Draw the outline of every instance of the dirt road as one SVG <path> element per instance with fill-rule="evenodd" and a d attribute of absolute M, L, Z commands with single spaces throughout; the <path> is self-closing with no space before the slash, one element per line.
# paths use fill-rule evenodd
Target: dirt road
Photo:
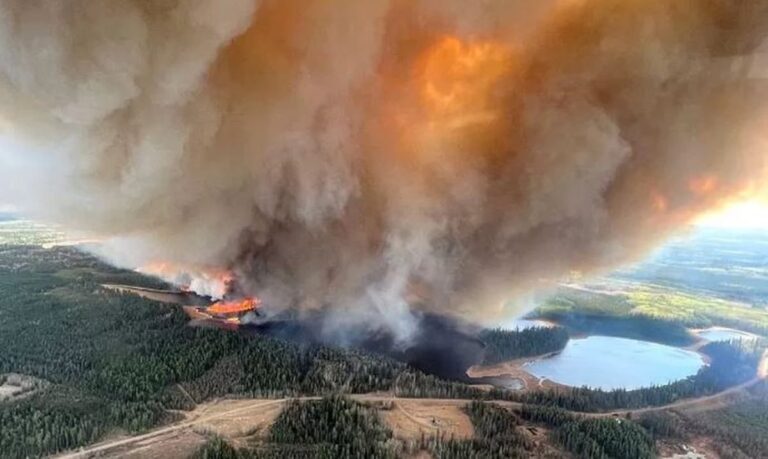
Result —
<path fill-rule="evenodd" d="M 272 405 L 285 403 L 288 399 L 275 399 L 271 400 L 258 400 L 244 407 L 217 413 L 212 415 L 199 417 L 191 420 L 187 420 L 143 434 L 122 439 L 103 442 L 77 451 L 65 453 L 57 457 L 61 459 L 65 459 L 85 458 L 117 448 L 140 442 L 154 438 L 166 435 L 173 432 L 193 427 L 199 424 L 223 417 Z"/>

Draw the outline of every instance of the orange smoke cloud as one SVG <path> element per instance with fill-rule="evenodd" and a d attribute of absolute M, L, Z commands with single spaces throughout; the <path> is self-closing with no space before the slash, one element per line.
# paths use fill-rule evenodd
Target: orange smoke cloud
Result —
<path fill-rule="evenodd" d="M 576 269 L 588 275 L 635 259 L 704 212 L 738 197 L 766 179 L 767 72 L 756 57 L 768 34 L 768 6 L 765 2 L 610 0 L 549 1 L 369 0 L 215 0 L 155 2 L 116 0 L 110 6 L 78 0 L 88 17 L 14 0 L 0 6 L 0 38 L 14 44 L 0 58 L 0 116 L 13 159 L 2 163 L 10 179 L 1 186 L 19 186 L 15 202 L 52 221 L 110 236 L 103 252 L 118 263 L 140 265 L 159 258 L 185 268 L 184 282 L 223 295 L 228 281 L 213 266 L 235 277 L 244 294 L 258 295 L 270 308 L 334 307 L 340 316 L 409 333 L 411 296 L 423 306 L 476 319 L 520 311 L 513 299 L 538 287 L 541 279 L 559 279 Z"/>
<path fill-rule="evenodd" d="M 717 190 L 718 184 L 718 180 L 716 176 L 708 175 L 704 175 L 706 176 L 697 177 L 690 180 L 688 186 L 691 192 L 697 195 L 703 196 L 713 192 Z"/>
<path fill-rule="evenodd" d="M 509 72 L 511 64 L 511 53 L 504 44 L 491 41 L 479 42 L 464 42 L 460 37 L 446 36 L 439 40 L 426 51 L 420 74 L 422 81 L 422 98 L 433 116 L 437 118 L 457 118 L 462 119 L 478 117 L 494 118 L 496 114 L 488 112 L 490 104 L 488 99 L 493 96 L 493 89 L 504 75 Z"/>
<path fill-rule="evenodd" d="M 657 192 L 652 192 L 652 206 L 655 211 L 659 212 L 663 212 L 667 211 L 668 207 L 668 203 L 667 198 L 663 195 Z"/>

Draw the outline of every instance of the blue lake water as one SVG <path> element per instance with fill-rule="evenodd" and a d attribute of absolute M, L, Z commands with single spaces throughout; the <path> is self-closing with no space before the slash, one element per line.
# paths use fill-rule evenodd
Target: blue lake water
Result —
<path fill-rule="evenodd" d="M 633 389 L 655 385 L 661 385 L 693 375 L 705 364 L 702 356 L 694 352 L 660 344 L 623 338 L 600 336 L 592 336 L 582 339 L 571 339 L 561 353 L 554 356 L 534 361 L 526 364 L 526 371 L 540 378 L 545 378 L 564 385 L 580 387 L 585 386 L 607 390 L 620 388 Z"/>
<path fill-rule="evenodd" d="M 716 327 L 699 331 L 697 334 L 702 338 L 711 341 L 726 341 L 738 339 L 747 340 L 752 340 L 757 339 L 755 335 L 737 330 L 724 328 L 716 328 Z"/>

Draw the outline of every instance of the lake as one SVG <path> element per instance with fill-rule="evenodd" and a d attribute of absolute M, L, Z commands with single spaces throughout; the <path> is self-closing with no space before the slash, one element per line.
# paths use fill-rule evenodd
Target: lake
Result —
<path fill-rule="evenodd" d="M 620 388 L 633 389 L 655 385 L 661 385 L 694 375 L 705 363 L 701 355 L 695 352 L 655 343 L 624 338 L 601 336 L 590 336 L 586 338 L 570 340 L 562 352 L 554 356 L 526 363 L 525 370 L 537 377 L 544 378 L 565 385 L 578 387 L 585 386 L 607 390 Z"/>
<path fill-rule="evenodd" d="M 756 336 L 752 334 L 738 330 L 718 327 L 710 328 L 698 331 L 697 335 L 708 341 L 727 341 L 739 339 L 744 340 L 752 340 L 756 339 Z"/>

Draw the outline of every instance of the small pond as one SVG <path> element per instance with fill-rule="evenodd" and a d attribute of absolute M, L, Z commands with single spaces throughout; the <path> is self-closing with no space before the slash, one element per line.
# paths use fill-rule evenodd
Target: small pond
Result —
<path fill-rule="evenodd" d="M 527 363 L 525 367 L 526 371 L 540 378 L 545 378 L 564 385 L 580 387 L 585 386 L 607 390 L 620 388 L 633 389 L 655 385 L 661 385 L 687 377 L 696 373 L 705 363 L 701 355 L 695 352 L 655 343 L 624 338 L 601 336 L 591 336 L 581 339 L 571 339 L 560 354 Z"/>
<path fill-rule="evenodd" d="M 708 341 L 726 341 L 739 339 L 746 340 L 752 340 L 756 339 L 756 336 L 752 334 L 738 330 L 718 327 L 714 327 L 702 330 L 697 332 L 698 336 Z"/>

